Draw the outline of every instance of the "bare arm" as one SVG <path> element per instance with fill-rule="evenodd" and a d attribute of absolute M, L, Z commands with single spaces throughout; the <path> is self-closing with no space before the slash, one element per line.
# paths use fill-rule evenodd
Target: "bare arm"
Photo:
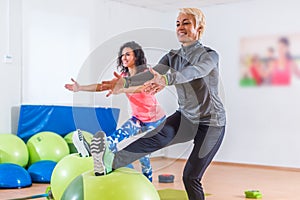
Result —
<path fill-rule="evenodd" d="M 76 81 L 72 78 L 71 77 L 72 84 L 65 84 L 65 88 L 71 91 L 76 92 L 81 91 L 96 92 L 96 91 L 98 92 L 102 91 L 101 88 L 101 84 L 95 84 L 85 85 L 81 85 Z"/>

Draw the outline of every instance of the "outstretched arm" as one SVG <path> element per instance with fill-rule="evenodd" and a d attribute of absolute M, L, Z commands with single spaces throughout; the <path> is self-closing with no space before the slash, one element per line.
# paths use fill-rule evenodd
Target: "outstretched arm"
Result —
<path fill-rule="evenodd" d="M 204 77 L 211 73 L 213 69 L 218 69 L 219 57 L 216 51 L 209 49 L 202 49 L 197 52 L 195 52 L 195 56 L 187 61 L 187 63 L 183 65 L 185 67 L 179 67 L 183 64 L 178 62 L 171 64 L 169 60 L 172 60 L 172 56 L 176 55 L 177 53 L 172 52 L 164 56 L 159 62 L 153 69 L 161 75 L 165 75 L 165 80 L 166 78 L 167 85 L 173 85 L 187 83 L 196 79 L 199 79 Z M 146 82 L 154 79 L 154 74 L 148 70 L 147 72 L 141 73 L 131 77 L 126 77 L 124 83 L 124 87 L 129 87 L 133 86 L 142 85 Z M 172 69 L 170 66 L 172 65 Z"/>
<path fill-rule="evenodd" d="M 65 88 L 69 90 L 74 92 L 83 91 L 87 91 L 91 92 L 102 91 L 101 88 L 101 84 L 97 84 L 85 85 L 81 85 L 76 81 L 72 78 L 71 77 L 72 84 L 65 84 Z"/>
<path fill-rule="evenodd" d="M 100 91 L 108 91 L 107 95 L 106 95 L 107 97 L 111 95 L 111 94 L 130 93 L 139 93 L 144 91 L 144 86 L 133 86 L 128 88 L 124 88 L 124 82 L 125 82 L 124 78 L 120 75 L 118 73 L 114 72 L 114 76 L 116 77 L 109 81 L 102 81 L 102 83 L 97 85 Z"/>

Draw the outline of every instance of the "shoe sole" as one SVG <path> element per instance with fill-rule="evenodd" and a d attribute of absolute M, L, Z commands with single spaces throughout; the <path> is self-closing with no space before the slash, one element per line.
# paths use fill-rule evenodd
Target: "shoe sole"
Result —
<path fill-rule="evenodd" d="M 94 164 L 94 172 L 96 176 L 103 175 L 107 174 L 106 173 L 105 165 L 103 160 L 106 148 L 106 136 L 104 132 L 100 131 L 94 135 L 92 139 L 90 149 L 91 147 L 91 153 L 93 158 Z"/>
<path fill-rule="evenodd" d="M 89 157 L 89 153 L 86 148 L 84 144 L 83 137 L 82 133 L 80 133 L 76 131 L 76 132 L 73 133 L 73 138 L 72 136 L 73 143 L 76 148 L 78 153 L 83 157 Z"/>

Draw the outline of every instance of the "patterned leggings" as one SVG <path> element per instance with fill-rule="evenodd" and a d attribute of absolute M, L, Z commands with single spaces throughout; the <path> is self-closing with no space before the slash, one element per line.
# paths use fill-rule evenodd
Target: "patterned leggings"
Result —
<path fill-rule="evenodd" d="M 114 153 L 118 151 L 117 144 L 121 142 L 123 140 L 136 135 L 145 131 L 156 128 L 160 124 L 163 122 L 166 117 L 164 117 L 154 122 L 149 122 L 145 123 L 141 121 L 135 117 L 132 117 L 126 121 L 120 128 L 115 131 L 110 135 L 107 138 L 109 145 L 110 150 Z M 150 162 L 150 155 L 147 155 L 139 159 L 142 168 L 142 172 L 152 183 L 152 168 Z"/>

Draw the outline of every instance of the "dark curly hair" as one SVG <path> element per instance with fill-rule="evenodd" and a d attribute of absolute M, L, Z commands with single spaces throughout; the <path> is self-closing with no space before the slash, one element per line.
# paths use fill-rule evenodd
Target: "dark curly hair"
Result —
<path fill-rule="evenodd" d="M 122 63 L 122 52 L 124 48 L 130 48 L 133 50 L 135 58 L 136 58 L 135 63 L 136 68 L 137 66 L 137 73 L 138 73 L 145 70 L 147 68 L 146 64 L 146 60 L 144 52 L 141 46 L 137 43 L 133 41 L 131 41 L 126 43 L 121 46 L 118 55 L 118 61 L 117 59 L 118 69 L 122 72 L 127 74 L 130 76 L 128 68 L 123 66 Z"/>

